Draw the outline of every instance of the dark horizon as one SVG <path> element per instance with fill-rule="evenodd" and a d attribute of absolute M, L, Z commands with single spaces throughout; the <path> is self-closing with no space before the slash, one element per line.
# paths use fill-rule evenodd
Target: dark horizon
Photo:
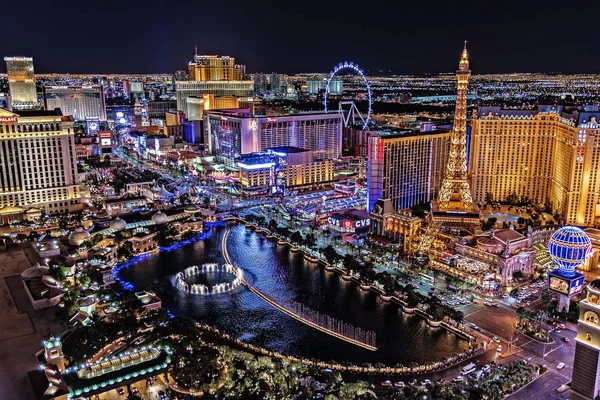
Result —
<path fill-rule="evenodd" d="M 136 3 L 108 1 L 85 3 L 63 0 L 50 3 L 36 0 L 29 2 L 9 3 L 3 7 L 7 18 L 3 27 L 9 38 L 0 45 L 0 57 L 22 55 L 33 57 L 36 73 L 109 74 L 170 74 L 186 68 L 197 44 L 199 53 L 234 56 L 237 63 L 245 64 L 248 72 L 282 73 L 329 72 L 338 62 L 353 61 L 374 76 L 382 70 L 401 75 L 420 75 L 453 72 L 456 68 L 464 40 L 468 43 L 473 74 L 528 72 L 600 73 L 600 52 L 594 50 L 595 25 L 581 21 L 580 14 L 595 15 L 600 11 L 600 4 L 595 3 L 581 8 L 565 9 L 564 3 L 550 0 L 541 5 L 505 1 L 500 8 L 492 3 L 464 1 L 458 6 L 446 3 L 423 6 L 419 3 L 400 4 L 377 0 L 367 3 L 349 0 L 343 3 L 307 0 L 296 6 L 273 1 L 241 2 L 199 2 L 150 0 L 141 7 Z M 3 61 L 0 71 L 6 72 Z"/>

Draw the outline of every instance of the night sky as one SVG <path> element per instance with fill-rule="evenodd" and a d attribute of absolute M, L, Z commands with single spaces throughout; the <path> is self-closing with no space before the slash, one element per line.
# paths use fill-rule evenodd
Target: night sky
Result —
<path fill-rule="evenodd" d="M 184 69 L 197 43 L 199 53 L 229 55 L 236 58 L 236 62 L 246 64 L 248 72 L 326 72 L 342 60 L 354 61 L 372 74 L 382 70 L 411 74 L 450 72 L 455 70 L 464 40 L 468 40 L 473 73 L 510 72 L 600 72 L 600 51 L 597 19 L 600 14 L 600 1 L 457 1 L 355 0 L 322 1 L 177 0 L 161 1 L 109 0 L 100 2 L 84 0 L 18 0 L 3 2 L 0 41 L 0 56 L 25 55 L 34 57 L 36 72 L 105 73 L 171 73 L 178 69 Z"/>

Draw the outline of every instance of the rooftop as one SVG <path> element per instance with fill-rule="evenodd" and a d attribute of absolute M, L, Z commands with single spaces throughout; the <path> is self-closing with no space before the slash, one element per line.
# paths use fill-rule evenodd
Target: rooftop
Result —
<path fill-rule="evenodd" d="M 88 397 L 123 385 L 127 382 L 134 382 L 142 379 L 147 376 L 155 375 L 157 372 L 166 368 L 171 361 L 171 357 L 166 349 L 142 348 L 131 352 L 124 353 L 117 357 L 106 358 L 90 365 L 83 365 L 78 368 L 69 368 L 63 374 L 63 378 L 69 389 L 71 395 Z"/>
<path fill-rule="evenodd" d="M 280 147 L 275 147 L 267 149 L 270 150 L 276 153 L 283 153 L 287 154 L 294 153 L 300 153 L 309 151 L 311 151 L 306 149 L 290 146 L 284 146 Z"/>
<path fill-rule="evenodd" d="M 378 136 L 382 138 L 388 139 L 408 137 L 425 136 L 440 134 L 444 134 L 450 132 L 450 130 L 441 129 L 437 129 L 428 131 L 421 131 L 417 129 L 399 128 L 386 127 L 377 129 L 374 133 Z"/>
<path fill-rule="evenodd" d="M 53 117 L 60 116 L 64 116 L 59 108 L 55 108 L 54 110 L 19 110 L 15 113 L 20 117 L 34 117 L 55 116 Z"/>

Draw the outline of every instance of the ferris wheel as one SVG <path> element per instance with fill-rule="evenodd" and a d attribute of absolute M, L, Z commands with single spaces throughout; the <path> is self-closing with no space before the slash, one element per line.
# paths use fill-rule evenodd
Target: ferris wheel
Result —
<path fill-rule="evenodd" d="M 343 62 L 334 67 L 329 76 L 326 83 L 324 101 L 325 112 L 328 112 L 328 99 L 331 81 L 340 71 L 347 70 L 353 71 L 360 76 L 366 88 L 368 107 L 366 117 L 364 117 L 358 109 L 354 101 L 340 101 L 338 109 L 344 114 L 344 124 L 345 126 L 357 124 L 358 120 L 364 129 L 367 129 L 369 123 L 372 110 L 372 95 L 369 82 L 364 72 L 358 65 L 351 62 Z M 345 110 L 343 106 L 349 106 L 349 109 Z"/>

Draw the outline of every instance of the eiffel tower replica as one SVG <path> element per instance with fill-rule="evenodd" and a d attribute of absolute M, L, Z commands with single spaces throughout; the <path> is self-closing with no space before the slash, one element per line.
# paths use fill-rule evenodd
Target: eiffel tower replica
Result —
<path fill-rule="evenodd" d="M 469 59 L 465 40 L 465 44 L 456 74 L 458 84 L 453 129 L 448 160 L 444 177 L 437 201 L 432 201 L 432 210 L 429 214 L 429 224 L 417 251 L 423 253 L 428 252 L 441 229 L 462 229 L 473 232 L 479 228 L 480 222 L 480 211 L 477 205 L 473 202 L 468 177 L 466 150 L 466 134 L 467 100 L 468 81 L 471 74 L 469 67 Z"/>

